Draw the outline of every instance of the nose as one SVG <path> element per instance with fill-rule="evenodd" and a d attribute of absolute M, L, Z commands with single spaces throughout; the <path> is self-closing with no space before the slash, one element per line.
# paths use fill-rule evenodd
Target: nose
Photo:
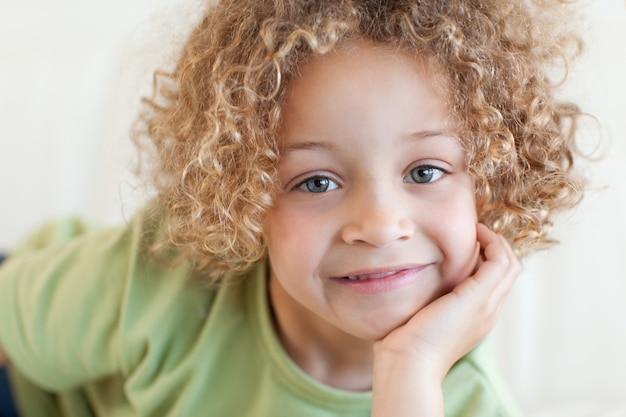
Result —
<path fill-rule="evenodd" d="M 391 193 L 363 193 L 360 197 L 353 199 L 347 209 L 347 220 L 341 229 L 341 237 L 347 244 L 367 244 L 377 247 L 386 247 L 397 241 L 407 240 L 414 236 L 415 230 L 415 225 L 408 213 L 407 205 Z"/>

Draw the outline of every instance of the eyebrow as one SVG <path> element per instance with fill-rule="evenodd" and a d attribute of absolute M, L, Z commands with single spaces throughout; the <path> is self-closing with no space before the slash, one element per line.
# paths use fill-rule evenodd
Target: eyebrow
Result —
<path fill-rule="evenodd" d="M 282 149 L 281 153 L 283 156 L 292 152 L 300 150 L 327 150 L 331 151 L 339 149 L 332 141 L 324 140 L 310 140 L 286 145 Z M 407 141 L 411 142 L 414 141 L 419 141 L 435 137 L 443 137 L 458 140 L 458 136 L 451 131 L 445 130 L 425 130 L 412 133 L 406 136 Z"/>
<path fill-rule="evenodd" d="M 413 133 L 409 135 L 409 140 L 421 140 L 433 137 L 444 137 L 458 140 L 458 136 L 452 131 L 448 130 L 424 130 L 426 131 L 421 131 Z"/>
<path fill-rule="evenodd" d="M 287 145 L 282 148 L 281 154 L 285 155 L 295 151 L 302 150 L 336 150 L 337 146 L 333 142 L 324 140 L 315 141 L 314 139 L 310 141 L 305 141 Z"/>

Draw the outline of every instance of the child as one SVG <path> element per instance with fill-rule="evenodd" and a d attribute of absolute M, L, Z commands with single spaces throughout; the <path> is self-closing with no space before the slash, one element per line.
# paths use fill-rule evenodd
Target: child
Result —
<path fill-rule="evenodd" d="M 23 416 L 86 415 L 129 416 L 514 416 L 519 414 L 493 368 L 487 345 L 480 342 L 495 324 L 498 311 L 520 271 L 518 257 L 546 242 L 551 214 L 578 202 L 581 187 L 571 172 L 577 106 L 557 103 L 547 73 L 549 60 L 565 54 L 568 38 L 557 38 L 543 22 L 551 10 L 508 1 L 382 1 L 224 0 L 209 10 L 188 41 L 174 73 L 157 75 L 156 91 L 143 118 L 155 156 L 153 178 L 159 200 L 138 213 L 127 226 L 94 232 L 77 220 L 47 226 L 11 254 L 0 271 L 0 340 L 13 369 L 13 385 Z"/>

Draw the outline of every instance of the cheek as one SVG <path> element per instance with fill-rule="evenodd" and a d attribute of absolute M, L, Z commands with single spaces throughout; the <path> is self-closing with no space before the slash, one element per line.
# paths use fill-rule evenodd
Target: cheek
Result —
<path fill-rule="evenodd" d="M 472 274 L 476 266 L 480 249 L 477 239 L 476 232 L 477 216 L 473 197 L 464 199 L 445 205 L 445 209 L 441 210 L 437 223 L 446 226 L 439 229 L 439 235 L 440 248 L 443 252 L 444 260 L 441 271 L 442 278 L 449 286 L 453 287 L 461 281 Z"/>
<path fill-rule="evenodd" d="M 318 226 L 318 222 L 315 218 L 304 215 L 298 211 L 291 210 L 278 204 L 268 214 L 265 230 L 265 234 L 267 243 L 268 255 L 273 264 L 277 265 L 288 265 L 293 264 L 297 266 L 303 266 L 316 258 L 316 249 L 321 241 L 320 231 L 322 228 Z"/>

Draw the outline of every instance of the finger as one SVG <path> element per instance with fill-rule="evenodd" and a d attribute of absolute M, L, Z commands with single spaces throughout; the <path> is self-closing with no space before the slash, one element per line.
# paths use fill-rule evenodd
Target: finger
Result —
<path fill-rule="evenodd" d="M 494 306 L 500 306 L 512 288 L 521 270 L 519 261 L 509 244 L 504 237 L 492 231 L 482 224 L 477 227 L 477 237 L 482 246 L 484 244 L 485 264 L 485 268 L 480 272 L 485 274 L 485 280 L 493 280 L 490 304 Z"/>
<path fill-rule="evenodd" d="M 519 262 L 511 247 L 504 237 L 492 231 L 484 225 L 478 223 L 477 228 L 477 240 L 483 248 L 484 258 L 484 262 L 489 262 L 499 264 L 502 268 L 507 269 L 511 268 L 516 269 L 518 266 Z"/>
<path fill-rule="evenodd" d="M 501 237 L 482 224 L 477 224 L 477 240 L 481 250 L 482 254 L 481 258 L 474 273 L 470 278 L 470 283 L 472 280 L 479 281 L 481 285 L 490 289 L 496 286 L 499 281 L 499 277 L 506 269 L 510 261 L 510 257 L 503 244 Z"/>
<path fill-rule="evenodd" d="M 519 262 L 510 246 L 503 237 L 481 224 L 477 224 L 477 239 L 483 250 L 484 258 L 473 275 L 458 285 L 454 290 L 458 295 L 480 297 L 490 305 L 495 305 L 500 303 L 511 289 L 520 270 Z"/>
<path fill-rule="evenodd" d="M 477 226 L 477 239 L 483 250 L 485 260 L 498 261 L 506 263 L 510 260 L 510 255 L 506 250 L 506 245 L 502 245 L 503 240 L 504 240 L 502 236 L 494 232 L 484 225 L 479 223 Z"/>

